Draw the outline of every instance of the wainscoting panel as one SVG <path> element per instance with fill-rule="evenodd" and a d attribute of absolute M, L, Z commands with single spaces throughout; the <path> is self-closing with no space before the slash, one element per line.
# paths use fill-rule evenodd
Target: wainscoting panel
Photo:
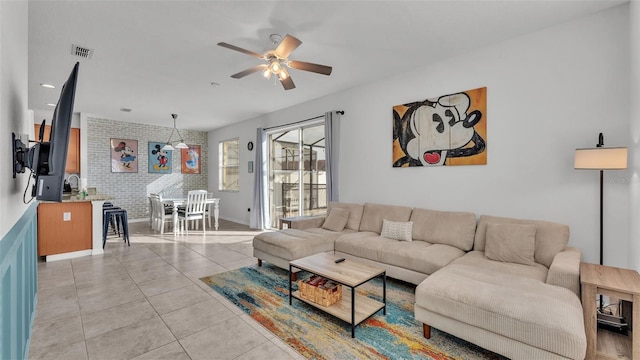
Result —
<path fill-rule="evenodd" d="M 37 296 L 37 202 L 30 206 L 4 238 L 0 240 L 0 277 L 1 283 L 0 304 L 0 328 L 1 332 L 0 359 L 27 359 L 32 326 L 35 314 Z"/>

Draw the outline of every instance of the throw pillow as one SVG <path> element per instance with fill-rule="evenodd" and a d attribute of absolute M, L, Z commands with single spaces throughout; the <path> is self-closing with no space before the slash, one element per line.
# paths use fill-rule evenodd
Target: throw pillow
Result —
<path fill-rule="evenodd" d="M 535 248 L 535 235 L 536 229 L 533 224 L 495 223 L 488 223 L 487 226 L 485 251 L 485 255 L 492 260 L 521 264 L 531 266 L 535 264 L 534 258 Z"/>
<path fill-rule="evenodd" d="M 406 222 L 396 222 L 383 219 L 383 224 L 381 232 L 381 237 L 397 240 L 406 241 L 412 241 L 412 233 L 413 223 L 412 221 Z"/>
<path fill-rule="evenodd" d="M 346 225 L 348 221 L 349 217 L 349 212 L 347 209 L 337 208 L 332 208 L 329 214 L 323 224 L 322 228 L 333 231 L 342 231 Z"/>

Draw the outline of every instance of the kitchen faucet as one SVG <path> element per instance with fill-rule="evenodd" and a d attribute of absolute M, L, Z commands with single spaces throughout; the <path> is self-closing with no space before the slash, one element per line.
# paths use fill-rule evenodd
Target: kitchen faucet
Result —
<path fill-rule="evenodd" d="M 80 185 L 79 182 L 80 179 L 78 175 L 74 174 L 72 174 L 67 177 L 67 183 L 68 181 L 70 185 L 71 184 L 70 179 L 73 177 L 77 178 L 76 179 L 76 188 L 79 192 L 80 191 L 79 186 Z"/>

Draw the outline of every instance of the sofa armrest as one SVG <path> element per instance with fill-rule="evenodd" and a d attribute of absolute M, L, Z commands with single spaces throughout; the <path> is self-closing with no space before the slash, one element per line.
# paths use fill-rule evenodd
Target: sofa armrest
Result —
<path fill-rule="evenodd" d="M 552 285 L 560 286 L 568 289 L 574 292 L 580 298 L 580 282 L 579 273 L 581 258 L 581 253 L 579 249 L 570 247 L 567 247 L 566 249 L 555 256 L 548 272 L 546 283 Z"/>
<path fill-rule="evenodd" d="M 311 216 L 307 217 L 300 217 L 290 221 L 290 224 L 289 228 L 297 229 L 320 228 L 323 224 L 325 220 L 325 216 Z"/>

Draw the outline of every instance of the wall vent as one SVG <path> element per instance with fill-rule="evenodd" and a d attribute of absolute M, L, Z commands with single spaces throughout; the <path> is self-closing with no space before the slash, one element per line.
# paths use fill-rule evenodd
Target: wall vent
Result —
<path fill-rule="evenodd" d="M 94 51 L 95 50 L 91 49 L 77 45 L 73 44 L 71 53 L 72 55 L 87 59 L 91 59 L 92 56 Z"/>

